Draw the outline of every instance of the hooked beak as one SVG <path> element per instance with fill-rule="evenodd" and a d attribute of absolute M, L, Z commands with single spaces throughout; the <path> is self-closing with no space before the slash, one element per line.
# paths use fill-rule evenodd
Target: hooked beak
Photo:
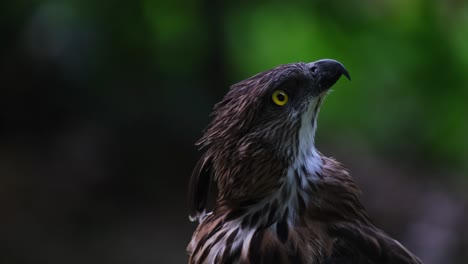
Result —
<path fill-rule="evenodd" d="M 339 62 L 335 60 L 329 59 L 323 59 L 318 61 L 306 64 L 309 70 L 314 77 L 313 77 L 318 85 L 319 93 L 320 93 L 328 89 L 335 84 L 342 75 L 346 77 L 351 80 L 350 76 L 348 72 L 344 66 Z"/>

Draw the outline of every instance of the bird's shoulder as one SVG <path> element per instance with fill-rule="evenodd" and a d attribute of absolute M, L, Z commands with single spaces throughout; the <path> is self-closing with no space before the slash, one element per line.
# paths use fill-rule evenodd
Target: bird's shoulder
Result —
<path fill-rule="evenodd" d="M 342 223 L 336 223 L 328 225 L 328 232 L 330 236 L 336 239 L 331 253 L 324 264 L 333 264 L 337 263 L 344 264 L 358 263 L 369 264 L 391 264 L 422 264 L 420 260 L 397 241 L 379 229 L 371 225 L 365 225 L 357 223 L 347 222 Z"/>

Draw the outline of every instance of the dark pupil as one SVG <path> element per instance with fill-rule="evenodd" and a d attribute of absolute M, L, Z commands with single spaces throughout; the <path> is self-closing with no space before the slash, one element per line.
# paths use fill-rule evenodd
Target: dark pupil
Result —
<path fill-rule="evenodd" d="M 285 100 L 285 96 L 283 94 L 279 94 L 278 93 L 277 98 L 279 101 L 284 101 Z"/>

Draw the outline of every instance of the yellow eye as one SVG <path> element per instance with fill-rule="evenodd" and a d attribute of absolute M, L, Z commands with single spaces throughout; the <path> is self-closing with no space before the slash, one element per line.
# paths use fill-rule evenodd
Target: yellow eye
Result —
<path fill-rule="evenodd" d="M 281 106 L 285 105 L 288 101 L 288 94 L 285 92 L 281 90 L 275 90 L 272 95 L 272 99 L 273 101 L 276 105 Z"/>

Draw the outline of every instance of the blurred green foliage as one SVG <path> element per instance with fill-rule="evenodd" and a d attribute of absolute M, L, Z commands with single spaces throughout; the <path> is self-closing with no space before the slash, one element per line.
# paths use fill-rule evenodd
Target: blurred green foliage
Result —
<path fill-rule="evenodd" d="M 441 159 L 451 165 L 463 166 L 468 153 L 468 124 L 466 117 L 468 110 L 468 76 L 466 72 L 468 60 L 464 55 L 468 46 L 460 44 L 461 38 L 467 40 L 466 27 L 468 20 L 466 5 L 458 6 L 454 3 L 419 1 L 384 1 L 380 4 L 369 2 L 363 5 L 355 1 L 335 5 L 323 2 L 307 5 L 286 5 L 280 3 L 266 7 L 260 6 L 230 12 L 227 21 L 228 56 L 235 66 L 237 75 L 244 76 L 283 63 L 303 60 L 310 61 L 326 57 L 337 58 L 349 68 L 353 78 L 351 83 L 342 82 L 338 84 L 332 97 L 328 99 L 321 116 L 321 129 L 318 134 L 327 138 L 327 129 L 335 129 L 360 137 L 384 151 L 396 152 L 409 158 L 413 155 L 421 156 L 425 159 Z"/>

